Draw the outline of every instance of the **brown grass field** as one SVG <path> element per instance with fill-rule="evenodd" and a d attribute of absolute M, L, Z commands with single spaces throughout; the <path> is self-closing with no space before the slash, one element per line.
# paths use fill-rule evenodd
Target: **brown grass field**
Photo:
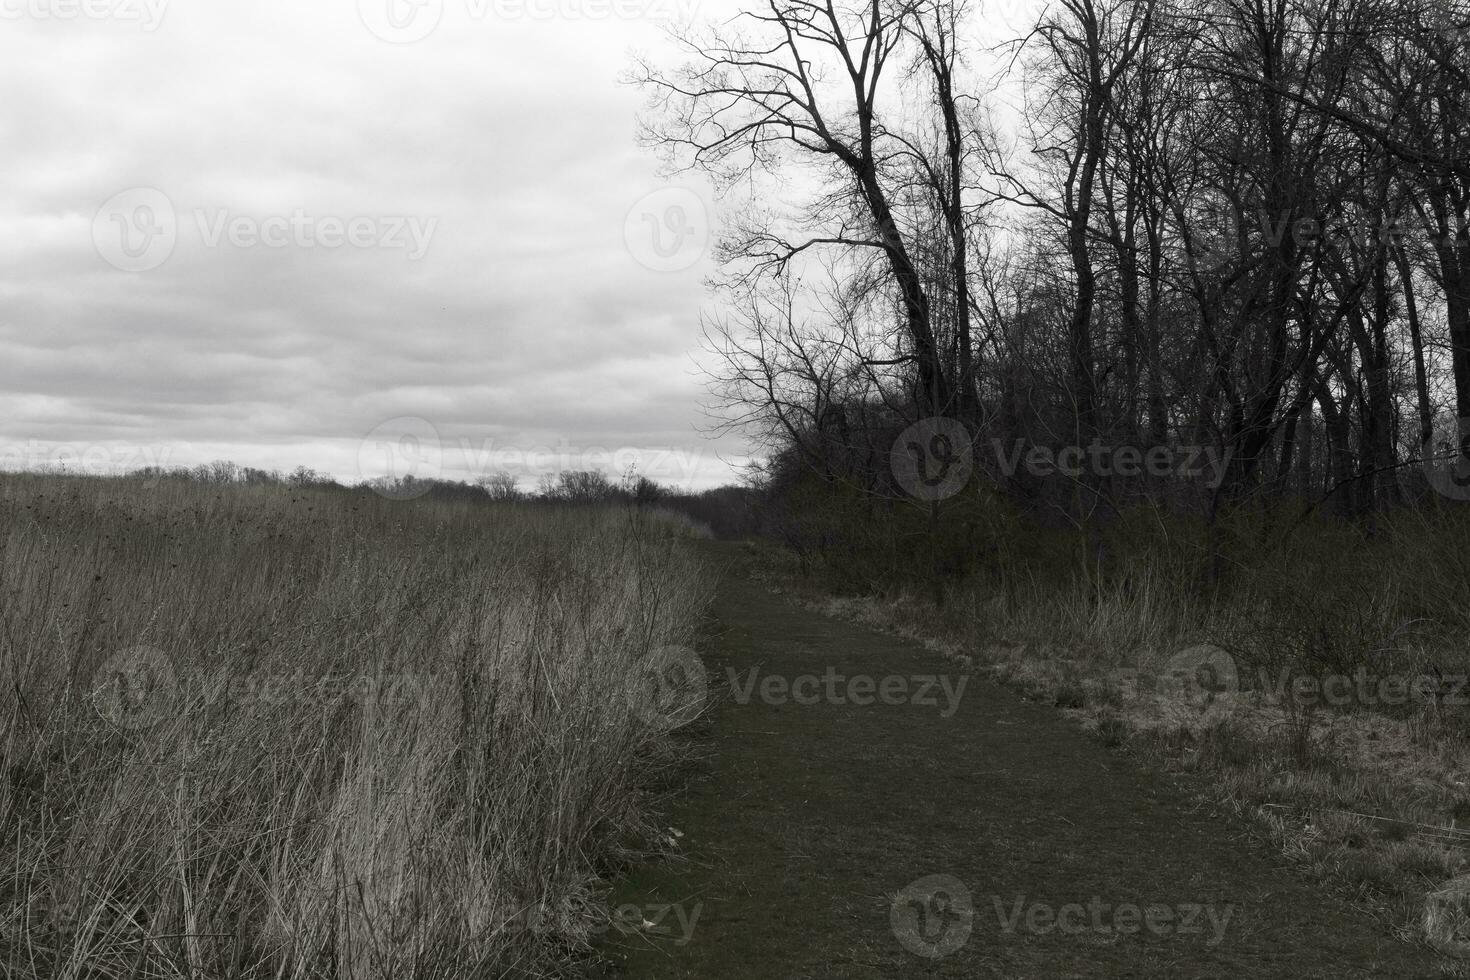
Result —
<path fill-rule="evenodd" d="M 167 479 L 10 476 L 0 482 L 0 770 L 0 969 L 10 976 L 133 978 L 547 976 L 580 957 L 607 914 L 603 891 L 622 854 L 657 846 L 644 802 L 675 755 L 665 688 L 654 682 L 666 651 L 690 640 L 708 587 L 675 523 L 627 510 L 384 500 L 369 493 L 210 485 Z"/>

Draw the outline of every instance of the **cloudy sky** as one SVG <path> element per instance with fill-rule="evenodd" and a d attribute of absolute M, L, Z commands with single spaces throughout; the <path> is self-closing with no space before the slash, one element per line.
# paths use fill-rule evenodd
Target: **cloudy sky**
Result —
<path fill-rule="evenodd" d="M 533 472 L 590 465 L 618 471 L 631 461 L 666 482 L 705 487 L 728 479 L 743 445 L 700 435 L 702 384 L 694 362 L 715 207 L 697 180 L 664 178 L 633 137 L 641 93 L 616 83 L 633 50 L 659 51 L 662 23 L 688 0 L 0 0 L 0 131 L 5 149 L 0 202 L 0 467 L 57 462 L 92 470 L 225 459 L 284 470 L 303 464 L 352 480 L 392 471 L 465 478 L 507 467 L 531 484 Z"/>

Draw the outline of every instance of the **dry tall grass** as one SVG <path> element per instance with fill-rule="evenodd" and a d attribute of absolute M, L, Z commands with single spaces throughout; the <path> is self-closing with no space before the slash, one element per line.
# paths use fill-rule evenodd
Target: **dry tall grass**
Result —
<path fill-rule="evenodd" d="M 178 481 L 12 476 L 0 483 L 0 770 L 0 968 L 12 976 L 151 978 L 420 978 L 550 974 L 580 951 L 599 924 L 599 876 L 620 847 L 652 839 L 641 804 L 654 767 L 668 763 L 671 720 L 651 676 L 662 648 L 690 642 L 706 588 L 690 554 L 669 526 L 624 512 L 381 500 L 373 496 L 259 487 L 209 487 Z"/>

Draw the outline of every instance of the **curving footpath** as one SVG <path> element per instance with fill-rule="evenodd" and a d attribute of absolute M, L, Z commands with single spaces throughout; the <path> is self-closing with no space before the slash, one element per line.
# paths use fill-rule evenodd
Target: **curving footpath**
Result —
<path fill-rule="evenodd" d="M 734 545 L 712 545 L 709 552 L 724 572 L 713 610 L 716 634 L 703 652 L 716 702 L 708 721 L 709 759 L 692 777 L 668 822 L 681 831 L 684 859 L 644 870 L 623 884 L 614 900 L 643 922 L 610 932 L 604 949 L 623 975 L 634 978 L 1059 978 L 1427 978 L 1445 975 L 1433 952 L 1393 938 L 1384 924 L 1331 896 L 1253 839 L 1241 823 L 1197 804 L 1188 780 L 1154 771 L 1090 739 L 1052 709 L 1031 704 L 916 645 L 811 613 L 749 578 Z"/>

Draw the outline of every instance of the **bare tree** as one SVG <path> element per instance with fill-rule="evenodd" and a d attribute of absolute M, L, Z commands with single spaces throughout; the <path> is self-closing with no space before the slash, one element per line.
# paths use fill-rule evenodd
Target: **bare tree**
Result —
<path fill-rule="evenodd" d="M 950 414 L 961 408 L 957 370 L 945 362 L 936 334 L 932 291 L 921 266 L 917 237 L 926 231 L 904 192 L 914 185 L 916 165 L 933 187 L 942 187 L 952 234 L 962 234 L 963 134 L 953 84 L 957 52 L 952 5 L 916 0 L 766 0 L 741 11 L 719 28 L 675 34 L 688 61 L 671 72 L 643 63 L 633 77 L 653 94 L 644 138 L 682 166 L 703 168 L 723 181 L 752 180 L 783 165 L 812 169 L 825 179 L 811 201 L 791 215 L 765 216 L 726 240 L 723 255 L 738 277 L 783 271 L 798 256 L 814 250 L 837 250 L 858 267 L 877 256 L 903 316 L 905 355 L 914 365 L 917 401 L 928 414 Z M 901 114 L 904 52 L 916 49 L 928 69 L 945 116 L 945 167 L 937 167 Z M 966 247 L 951 249 L 962 270 Z M 959 357 L 969 358 L 967 341 Z"/>

